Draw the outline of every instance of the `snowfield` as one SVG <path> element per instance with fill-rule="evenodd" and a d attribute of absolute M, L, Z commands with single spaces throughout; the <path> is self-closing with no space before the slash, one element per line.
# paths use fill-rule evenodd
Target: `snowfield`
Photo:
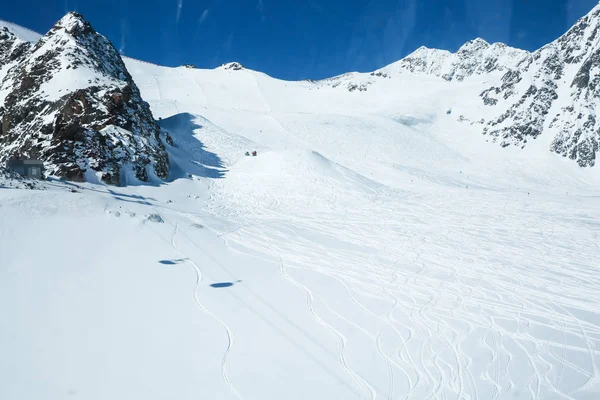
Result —
<path fill-rule="evenodd" d="M 600 170 L 584 168 L 549 151 L 544 135 L 524 148 L 501 148 L 456 119 L 462 108 L 476 114 L 478 105 L 462 102 L 485 85 L 476 80 L 460 84 L 407 74 L 368 84 L 368 73 L 339 78 L 368 85 L 368 91 L 351 91 L 343 84 L 280 81 L 250 70 L 165 68 L 125 58 L 126 65 L 161 126 L 172 135 L 175 146 L 168 146 L 172 165 L 169 183 L 142 184 L 129 176 L 127 187 L 111 187 L 97 183 L 73 184 L 50 179 L 41 190 L 13 189 L 0 177 L 0 339 L 0 399 L 274 399 L 597 399 L 600 395 Z M 256 149 L 258 157 L 243 156 Z"/>

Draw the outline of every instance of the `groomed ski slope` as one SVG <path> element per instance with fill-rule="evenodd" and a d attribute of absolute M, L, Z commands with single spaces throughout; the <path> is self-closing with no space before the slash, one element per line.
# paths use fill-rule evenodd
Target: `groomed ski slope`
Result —
<path fill-rule="evenodd" d="M 125 399 L 597 399 L 600 395 L 600 279 L 597 274 L 600 263 L 600 177 L 597 169 L 583 169 L 549 152 L 543 136 L 524 149 L 502 148 L 456 121 L 462 107 L 476 110 L 477 104 L 462 104 L 465 92 L 479 92 L 480 82 L 468 82 L 459 86 L 432 79 L 398 76 L 359 93 L 321 83 L 279 81 L 252 71 L 170 69 L 126 59 L 127 66 L 162 126 L 173 135 L 171 183 L 144 186 L 130 179 L 128 188 L 112 188 L 97 184 L 48 183 L 44 191 L 0 189 L 0 239 L 2 259 L 0 270 L 0 399 L 46 398 Z M 258 150 L 258 157 L 243 157 L 245 151 Z M 369 79 L 361 75 L 341 79 Z"/>

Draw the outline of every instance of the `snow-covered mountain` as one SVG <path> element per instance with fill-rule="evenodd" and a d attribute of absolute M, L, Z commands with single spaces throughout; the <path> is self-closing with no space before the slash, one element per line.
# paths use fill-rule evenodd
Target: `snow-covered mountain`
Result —
<path fill-rule="evenodd" d="M 5 160 L 15 155 L 35 157 L 43 160 L 49 174 L 73 180 L 96 179 L 94 172 L 103 181 L 115 184 L 124 183 L 129 168 L 138 180 L 147 181 L 154 176 L 166 180 L 169 172 L 169 160 L 160 137 L 160 129 L 154 119 L 147 103 L 142 100 L 138 89 L 113 45 L 77 13 L 68 13 L 44 36 L 33 44 L 25 43 L 5 29 L 0 38 L 0 46 L 12 51 L 0 59 L 4 65 L 5 75 L 0 88 L 0 113 L 2 124 L 0 160 Z"/>
<path fill-rule="evenodd" d="M 478 103 L 465 99 L 469 104 L 458 117 L 460 121 L 477 125 L 479 132 L 491 136 L 493 142 L 498 142 L 504 147 L 511 145 L 523 147 L 531 140 L 543 134 L 548 140 L 548 150 L 576 161 L 580 166 L 591 166 L 595 164 L 600 141 L 600 127 L 595 117 L 596 110 L 600 107 L 600 98 L 595 95 L 600 77 L 599 60 L 600 38 L 598 31 L 600 24 L 600 6 L 596 6 L 591 12 L 582 18 L 566 33 L 555 41 L 532 53 L 507 46 L 501 43 L 489 44 L 480 38 L 468 42 L 455 53 L 422 47 L 403 59 L 370 74 L 348 74 L 334 79 L 335 87 L 342 81 L 349 90 L 359 89 L 363 91 L 383 78 L 393 79 L 408 74 L 417 76 L 438 77 L 446 81 L 455 81 L 481 85 Z M 490 110 L 481 110 L 483 104 Z"/>
<path fill-rule="evenodd" d="M 600 104 L 597 87 L 600 80 L 600 6 L 596 6 L 589 14 L 582 18 L 563 36 L 521 60 L 516 66 L 504 75 L 501 82 L 485 90 L 481 95 L 487 105 L 498 109 L 499 115 L 484 122 L 484 133 L 499 138 L 503 146 L 511 144 L 522 145 L 542 134 L 552 137 L 550 150 L 577 161 L 580 166 L 594 166 L 600 138 L 600 126 L 596 120 L 595 114 Z"/>
<path fill-rule="evenodd" d="M 421 47 L 407 57 L 376 72 L 390 75 L 396 72 L 409 72 L 415 74 L 425 74 L 439 77 L 447 81 L 462 81 L 471 77 L 477 77 L 502 74 L 510 70 L 517 69 L 520 62 L 530 54 L 526 51 L 513 48 L 501 43 L 495 43 L 491 45 L 481 38 L 477 38 L 464 44 L 455 54 L 448 51 Z"/>
<path fill-rule="evenodd" d="M 126 57 L 124 65 L 118 53 L 77 14 L 70 13 L 34 46 L 26 43 L 37 39 L 33 32 L 5 22 L 0 41 L 0 79 L 6 75 L 0 90 L 0 112 L 4 119 L 3 148 L 0 153 L 4 159 L 18 152 L 43 158 L 47 162 L 50 173 L 82 180 L 85 171 L 98 171 L 104 181 L 120 183 L 121 164 L 131 165 L 140 180 L 150 179 L 146 167 L 150 165 L 150 174 L 163 179 L 168 175 L 168 158 L 159 139 L 159 131 L 144 100 L 149 102 L 154 113 L 168 118 L 182 109 L 164 113 L 164 102 L 189 104 L 183 111 L 201 115 L 213 106 L 236 108 L 242 97 L 255 98 L 243 85 L 219 94 L 224 104 L 214 104 L 193 89 L 208 76 L 224 80 L 218 84 L 224 87 L 239 81 L 230 74 L 245 75 L 251 81 L 255 75 L 266 82 L 259 97 L 270 91 L 277 97 L 278 106 L 268 105 L 267 110 L 275 108 L 301 112 L 313 109 L 312 104 L 333 103 L 326 106 L 337 113 L 355 115 L 355 110 L 383 114 L 394 120 L 406 120 L 415 103 L 423 104 L 423 92 L 431 97 L 425 101 L 434 108 L 423 107 L 408 119 L 412 121 L 425 121 L 442 126 L 451 118 L 462 123 L 475 140 L 498 142 L 504 147 L 512 145 L 523 148 L 534 138 L 541 144 L 525 151 L 532 156 L 542 151 L 550 151 L 574 160 L 581 166 L 594 166 L 600 140 L 594 112 L 599 105 L 595 92 L 597 52 L 600 45 L 597 30 L 600 20 L 600 6 L 597 6 L 562 37 L 533 53 L 509 47 L 501 43 L 490 44 L 479 38 L 468 42 L 455 53 L 422 47 L 400 61 L 369 73 L 350 73 L 319 81 L 283 82 L 248 70 L 238 63 L 225 64 L 214 71 L 188 68 L 185 72 L 166 67 L 157 73 L 137 66 L 142 64 Z M 426 82 L 427 89 L 412 91 L 404 90 L 408 81 Z M 174 82 L 161 81 L 160 76 L 180 76 Z M 79 132 L 77 140 L 70 140 L 74 125 Z M 256 98 L 249 110 L 265 101 Z M 139 95 L 136 84 L 141 86 L 144 101 Z M 58 51 L 51 50 L 51 46 L 62 43 Z M 71 32 L 69 24 L 81 26 Z M 183 88 L 185 92 L 177 93 L 173 88 Z M 218 70 L 229 74 L 214 75 Z M 125 65 L 132 71 L 133 81 Z M 450 96 L 451 91 L 461 96 Z M 32 115 L 21 111 L 32 110 Z M 478 139 L 477 132 L 485 135 Z"/>

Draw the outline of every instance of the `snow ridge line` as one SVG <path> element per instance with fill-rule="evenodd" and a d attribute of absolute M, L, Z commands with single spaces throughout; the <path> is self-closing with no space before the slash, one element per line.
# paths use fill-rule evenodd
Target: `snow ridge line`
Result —
<path fill-rule="evenodd" d="M 239 400 L 243 400 L 243 398 L 230 381 L 227 374 L 226 367 L 228 357 L 234 345 L 234 338 L 233 333 L 229 327 L 220 319 L 202 305 L 198 298 L 198 290 L 203 280 L 203 275 L 200 269 L 196 263 L 185 255 L 179 248 L 176 243 L 176 237 L 178 230 L 178 225 L 176 222 L 174 230 L 171 236 L 171 245 L 182 258 L 193 267 L 196 274 L 196 279 L 194 291 L 194 301 L 196 305 L 202 312 L 211 317 L 220 324 L 227 334 L 228 344 L 222 359 L 221 366 L 221 375 L 230 390 Z"/>

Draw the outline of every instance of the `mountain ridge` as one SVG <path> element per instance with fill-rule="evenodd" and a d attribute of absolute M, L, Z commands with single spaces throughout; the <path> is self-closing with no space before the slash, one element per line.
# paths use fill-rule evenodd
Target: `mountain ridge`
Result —
<path fill-rule="evenodd" d="M 439 80 L 441 84 L 478 86 L 478 96 L 470 95 L 463 106 L 457 105 L 456 120 L 473 127 L 490 141 L 504 147 L 513 146 L 523 148 L 542 135 L 549 138 L 548 150 L 573 160 L 581 167 L 595 166 L 600 140 L 600 123 L 596 121 L 595 110 L 600 104 L 597 99 L 595 86 L 600 77 L 596 71 L 600 58 L 598 31 L 600 24 L 600 4 L 578 21 L 562 36 L 533 52 L 513 48 L 503 43 L 489 43 L 480 37 L 468 41 L 454 53 L 422 46 L 402 59 L 369 73 L 351 72 L 318 81 L 308 80 L 308 90 L 328 88 L 338 91 L 359 93 L 370 91 L 373 86 L 386 86 L 386 79 L 411 79 L 416 76 Z M 198 69 L 199 73 L 206 71 L 222 70 L 232 74 L 257 73 L 236 62 L 230 62 L 211 70 Z M 298 81 L 287 81 L 271 78 L 284 84 Z M 366 93 L 363 101 L 368 102 L 371 95 Z"/>

